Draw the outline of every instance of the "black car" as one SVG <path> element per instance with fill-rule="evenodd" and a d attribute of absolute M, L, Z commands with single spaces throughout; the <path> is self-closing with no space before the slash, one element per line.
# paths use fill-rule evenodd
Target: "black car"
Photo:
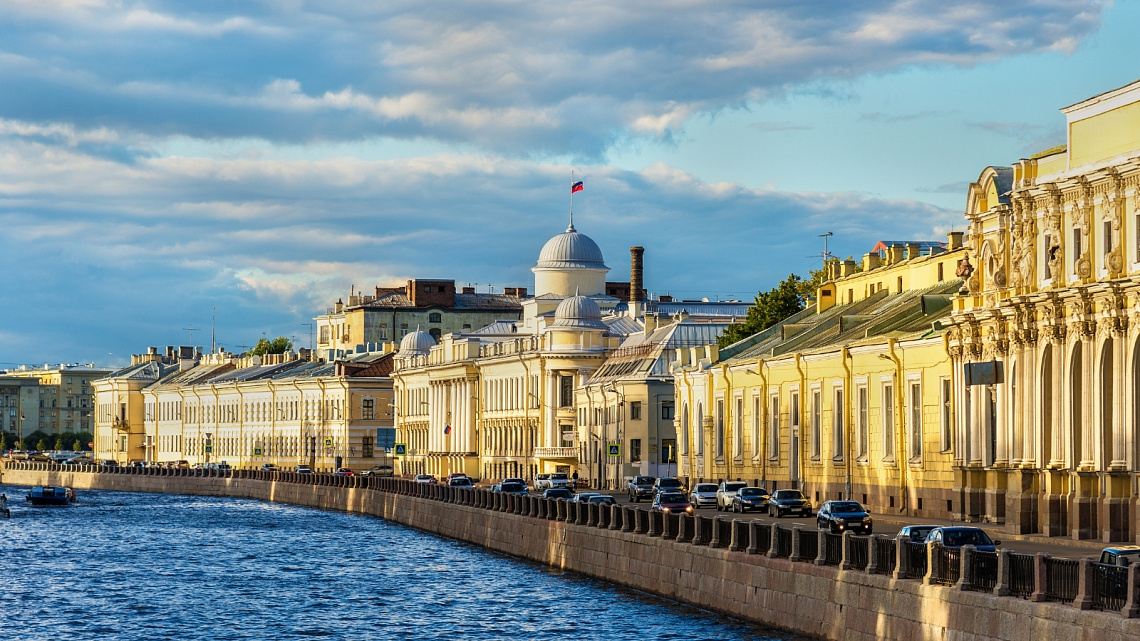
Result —
<path fill-rule="evenodd" d="M 861 504 L 855 501 L 825 501 L 817 512 L 817 528 L 822 529 L 827 529 L 832 533 L 841 533 L 848 530 L 868 535 L 873 534 L 873 525 L 871 516 Z"/>
<path fill-rule="evenodd" d="M 631 502 L 640 502 L 642 498 L 652 498 L 654 495 L 654 484 L 657 478 L 650 476 L 636 476 L 627 484 L 627 493 Z"/>
<path fill-rule="evenodd" d="M 542 495 L 542 498 L 547 499 L 562 499 L 569 500 L 573 497 L 573 493 L 569 489 L 563 488 L 551 488 L 545 490 Z"/>
<path fill-rule="evenodd" d="M 793 513 L 809 517 L 813 514 L 810 501 L 805 497 L 801 491 L 792 489 L 776 490 L 771 496 L 768 503 L 768 514 L 777 518 Z"/>
<path fill-rule="evenodd" d="M 743 513 L 750 510 L 762 510 L 767 508 L 770 496 L 766 489 L 759 487 L 744 487 L 736 491 L 732 499 L 731 506 L 731 511 L 736 512 Z"/>
<path fill-rule="evenodd" d="M 685 492 L 684 484 L 678 479 L 674 477 L 661 477 L 657 478 L 653 486 L 653 492 L 654 496 L 662 492 Z"/>

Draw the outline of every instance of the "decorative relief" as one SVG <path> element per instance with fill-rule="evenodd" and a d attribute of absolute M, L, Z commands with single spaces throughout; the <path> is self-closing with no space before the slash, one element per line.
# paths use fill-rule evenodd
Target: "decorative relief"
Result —
<path fill-rule="evenodd" d="M 1014 213 L 1012 218 L 1011 239 L 1012 265 L 1013 269 L 1012 278 L 1012 286 L 1017 287 L 1030 287 L 1034 282 L 1036 231 L 1036 223 L 1032 208 L 1032 200 L 1018 199 L 1014 201 Z"/>

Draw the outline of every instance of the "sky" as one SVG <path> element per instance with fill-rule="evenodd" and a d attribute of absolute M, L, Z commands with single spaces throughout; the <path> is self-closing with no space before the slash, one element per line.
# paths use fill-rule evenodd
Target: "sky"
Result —
<path fill-rule="evenodd" d="M 307 1 L 0 0 L 0 366 L 73 362 L 118 365 L 154 346 L 194 343 L 207 346 L 213 321 L 218 343 L 233 351 L 282 334 L 308 346 L 311 319 L 353 288 L 366 291 L 414 278 L 447 278 L 485 290 L 534 285 L 531 271 L 543 242 L 567 226 L 571 173 L 586 186 L 574 199 L 575 226 L 600 244 L 613 280 L 629 280 L 628 246 L 645 246 L 646 287 L 653 294 L 747 300 L 789 275 L 817 268 L 826 231 L 833 254 L 860 256 L 879 239 L 937 239 L 962 227 L 966 189 L 987 165 L 1004 165 L 1066 141 L 1061 108 L 1140 78 L 1140 2 L 1083 0 L 709 1 L 704 0 L 383 2 Z"/>

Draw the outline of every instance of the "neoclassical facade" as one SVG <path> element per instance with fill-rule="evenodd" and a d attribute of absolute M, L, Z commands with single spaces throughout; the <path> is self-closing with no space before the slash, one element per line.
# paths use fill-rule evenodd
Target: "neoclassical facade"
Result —
<path fill-rule="evenodd" d="M 970 187 L 966 215 L 969 227 L 969 247 L 976 263 L 948 321 L 948 351 L 953 363 L 956 418 L 954 452 L 956 518 L 1007 524 L 1014 531 L 1110 541 L 1134 541 L 1140 537 L 1136 504 L 1140 438 L 1140 232 L 1140 85 L 1139 81 L 1063 109 L 1067 122 L 1067 144 L 1005 167 L 988 167 Z M 995 377 L 966 376 L 979 363 L 996 363 Z"/>

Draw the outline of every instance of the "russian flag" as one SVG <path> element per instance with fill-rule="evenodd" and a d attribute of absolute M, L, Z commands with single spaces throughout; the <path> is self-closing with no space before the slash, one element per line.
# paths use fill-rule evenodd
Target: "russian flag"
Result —
<path fill-rule="evenodd" d="M 577 182 L 573 183 L 571 188 L 572 194 L 584 190 L 584 185 L 582 181 Z"/>
<path fill-rule="evenodd" d="M 449 425 L 445 425 L 444 433 L 445 435 L 449 434 L 451 430 L 451 426 L 448 424 Z"/>

